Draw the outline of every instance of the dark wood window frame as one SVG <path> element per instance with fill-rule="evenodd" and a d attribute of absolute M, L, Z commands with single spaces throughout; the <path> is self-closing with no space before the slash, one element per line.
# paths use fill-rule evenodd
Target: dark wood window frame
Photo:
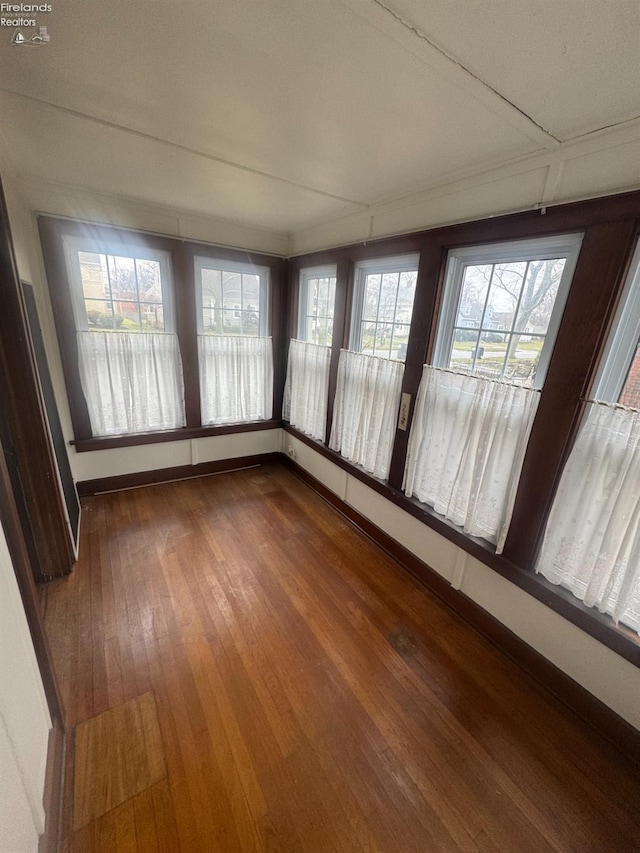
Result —
<path fill-rule="evenodd" d="M 329 406 L 325 443 L 310 439 L 285 422 L 286 430 L 399 506 L 639 667 L 640 641 L 637 634 L 577 600 L 571 593 L 535 574 L 534 568 L 559 478 L 576 435 L 620 297 L 640 225 L 640 191 L 439 228 L 412 234 L 298 256 L 290 260 L 289 283 L 289 331 L 295 336 L 298 279 L 301 268 L 337 263 L 336 311 L 330 373 Z M 409 431 L 397 430 L 388 482 L 379 481 L 328 448 L 333 413 L 332 406 L 340 347 L 347 346 L 354 265 L 359 260 L 419 251 L 421 257 L 402 391 L 411 395 L 410 421 L 424 363 L 431 362 L 444 283 L 444 272 L 448 251 L 462 247 L 548 236 L 581 232 L 584 236 L 525 457 L 509 533 L 502 556 L 488 542 L 468 536 L 422 503 L 406 497 L 401 489 Z"/>
<path fill-rule="evenodd" d="M 46 271 L 59 344 L 74 433 L 73 445 L 79 452 L 189 439 L 215 435 L 263 430 L 279 427 L 284 379 L 282 354 L 283 340 L 282 328 L 284 283 L 286 261 L 276 257 L 223 247 L 150 234 L 130 229 L 44 216 L 39 216 L 38 221 Z M 81 387 L 72 296 L 65 262 L 63 236 L 83 237 L 98 243 L 108 252 L 116 251 L 118 243 L 167 252 L 171 259 L 176 330 L 180 347 L 184 379 L 186 426 L 178 429 L 111 436 L 93 437 L 86 400 Z M 274 412 L 271 420 L 217 426 L 201 425 L 197 338 L 195 263 L 196 256 L 246 263 L 268 268 L 270 274 L 269 313 L 274 352 Z"/>

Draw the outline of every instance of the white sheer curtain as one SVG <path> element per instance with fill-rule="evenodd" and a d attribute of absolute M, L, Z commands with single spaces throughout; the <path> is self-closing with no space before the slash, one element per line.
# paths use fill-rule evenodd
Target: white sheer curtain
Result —
<path fill-rule="evenodd" d="M 283 403 L 283 417 L 294 426 L 313 438 L 323 441 L 325 437 L 330 360 L 331 352 L 330 347 L 297 340 L 290 340 L 288 363 Z"/>
<path fill-rule="evenodd" d="M 542 548 L 536 569 L 553 583 L 563 585 L 589 606 L 593 606 L 640 632 L 640 412 L 611 404 L 591 403 L 563 473 L 548 522 Z"/>
<path fill-rule="evenodd" d="M 271 418 L 273 409 L 273 366 L 272 339 L 268 337 L 201 335 L 198 338 L 202 424 L 220 424 L 244 422 Z"/>
<path fill-rule="evenodd" d="M 481 378 L 425 365 L 418 393 L 409 442 L 404 482 L 406 495 L 416 497 L 459 526 L 467 533 L 488 539 L 497 544 L 497 552 L 501 553 L 508 529 L 523 459 L 539 398 L 538 391 L 508 383 Z"/>
<path fill-rule="evenodd" d="M 179 428 L 185 425 L 183 377 L 177 335 L 139 332 L 93 331 L 78 331 L 77 336 L 81 384 L 87 401 L 93 435 L 100 436 Z"/>
<path fill-rule="evenodd" d="M 383 480 L 388 477 L 401 393 L 404 366 L 402 362 L 345 350 L 341 350 L 338 371 L 337 385 L 330 442 L 329 446 L 351 461 L 362 466 L 368 472 Z"/>

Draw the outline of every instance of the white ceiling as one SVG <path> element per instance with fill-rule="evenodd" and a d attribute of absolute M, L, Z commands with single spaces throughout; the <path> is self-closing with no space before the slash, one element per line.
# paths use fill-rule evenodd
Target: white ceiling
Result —
<path fill-rule="evenodd" d="M 635 0 L 542 0 L 536 4 L 523 0 L 388 0 L 226 0 L 109 0 L 53 0 L 53 11 L 37 19 L 48 26 L 51 43 L 38 47 L 9 45 L 10 29 L 0 31 L 0 132 L 19 173 L 290 233 L 467 174 L 476 173 L 640 115 L 640 4 Z"/>

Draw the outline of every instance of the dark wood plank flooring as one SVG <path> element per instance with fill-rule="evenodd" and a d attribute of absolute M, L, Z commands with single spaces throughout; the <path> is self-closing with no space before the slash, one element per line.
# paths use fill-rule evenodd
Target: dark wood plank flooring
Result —
<path fill-rule="evenodd" d="M 402 852 L 469 851 L 525 853 L 640 850 L 640 782 L 616 753 L 283 467 L 266 467 L 84 499 L 81 558 L 71 576 L 41 587 L 42 601 L 70 727 L 152 691 L 155 698 L 167 777 L 74 832 L 72 809 L 67 797 L 64 850 L 78 853 L 97 851 L 198 851 Z M 98 755 L 75 755 L 77 766 L 102 760 Z"/>

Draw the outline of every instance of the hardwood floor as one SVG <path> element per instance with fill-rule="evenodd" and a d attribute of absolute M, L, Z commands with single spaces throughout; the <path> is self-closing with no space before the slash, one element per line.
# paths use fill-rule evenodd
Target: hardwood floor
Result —
<path fill-rule="evenodd" d="M 76 853 L 96 851 L 285 852 L 499 851 L 503 853 L 640 850 L 640 782 L 611 749 L 284 468 L 277 465 L 84 499 L 81 557 L 72 575 L 40 589 L 70 727 L 150 693 L 154 697 L 163 755 L 154 758 L 167 774 L 105 813 L 94 801 L 82 807 L 95 818 L 76 830 L 68 796 L 64 849 Z M 77 736 L 76 768 L 107 768 L 108 738 Z"/>

